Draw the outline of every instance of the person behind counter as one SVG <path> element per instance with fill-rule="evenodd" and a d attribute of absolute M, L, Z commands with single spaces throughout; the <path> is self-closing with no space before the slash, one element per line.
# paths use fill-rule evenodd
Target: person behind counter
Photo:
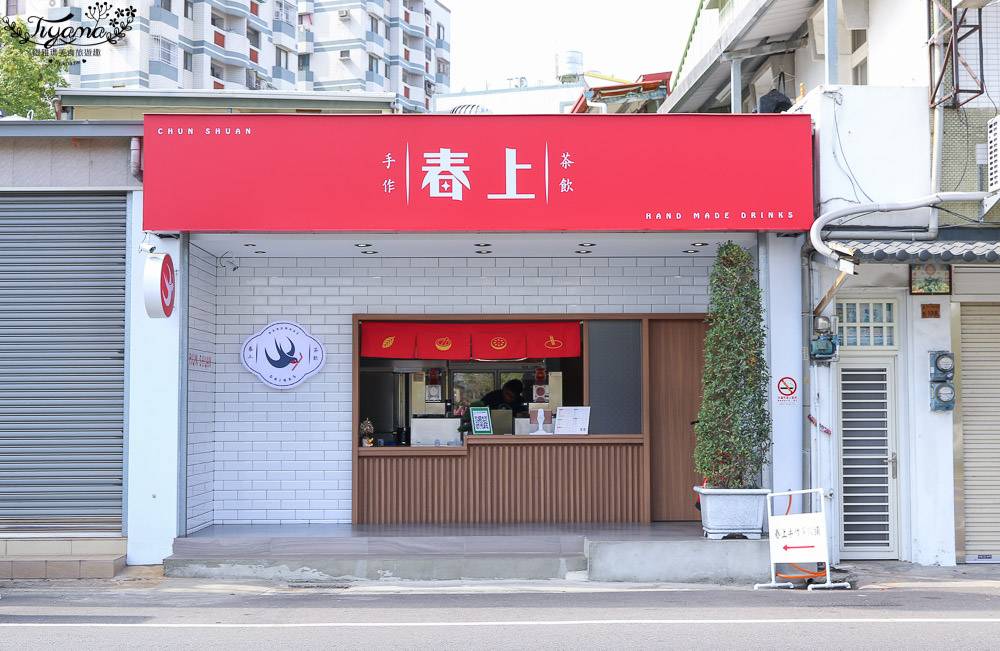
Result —
<path fill-rule="evenodd" d="M 502 389 L 490 391 L 477 401 L 471 403 L 470 407 L 487 407 L 491 409 L 511 409 L 514 417 L 524 417 L 528 415 L 528 407 L 522 397 L 523 385 L 521 381 L 514 379 L 504 384 Z M 471 429 L 470 412 L 466 411 L 460 415 L 461 423 L 458 429 L 463 433 L 468 433 Z"/>
<path fill-rule="evenodd" d="M 484 395 L 480 400 L 483 405 L 492 409 L 509 409 L 513 411 L 515 417 L 523 417 L 528 415 L 528 407 L 522 396 L 523 390 L 523 384 L 520 380 L 512 379 L 503 385 L 502 389 L 492 391 Z"/>

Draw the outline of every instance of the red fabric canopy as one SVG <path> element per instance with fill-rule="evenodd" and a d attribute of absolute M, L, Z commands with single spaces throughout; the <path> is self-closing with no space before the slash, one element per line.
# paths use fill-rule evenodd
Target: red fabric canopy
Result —
<path fill-rule="evenodd" d="M 578 322 L 495 322 L 469 323 L 389 322 L 367 321 L 361 324 L 361 355 L 367 357 L 465 360 L 470 359 L 495 360 L 515 360 L 528 358 L 575 357 L 581 354 L 580 326 Z"/>

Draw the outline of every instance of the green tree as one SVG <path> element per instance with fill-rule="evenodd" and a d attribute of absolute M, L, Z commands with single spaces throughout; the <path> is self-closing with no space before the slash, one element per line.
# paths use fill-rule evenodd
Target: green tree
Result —
<path fill-rule="evenodd" d="M 69 86 L 63 76 L 75 60 L 72 48 L 49 49 L 44 57 L 33 43 L 25 38 L 29 32 L 27 24 L 21 19 L 10 19 L 5 17 L 0 25 L 0 106 L 7 114 L 27 116 L 29 111 L 34 111 L 35 119 L 50 119 L 54 117 L 55 88 Z"/>
<path fill-rule="evenodd" d="M 757 486 L 771 445 L 771 419 L 767 404 L 769 377 L 765 356 L 766 333 L 764 329 L 760 290 L 754 260 L 750 253 L 732 242 L 720 246 L 710 277 L 710 298 L 707 319 L 709 327 L 705 340 L 705 359 L 702 402 L 696 427 L 695 469 L 714 488 L 752 488 Z"/>

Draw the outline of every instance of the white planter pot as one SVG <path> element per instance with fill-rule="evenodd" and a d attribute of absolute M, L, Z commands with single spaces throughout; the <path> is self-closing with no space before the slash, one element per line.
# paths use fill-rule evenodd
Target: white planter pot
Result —
<path fill-rule="evenodd" d="M 766 508 L 766 495 L 770 493 L 770 489 L 726 489 L 695 486 L 694 490 L 700 495 L 701 514 L 704 533 L 709 539 L 721 539 L 728 535 L 738 534 L 754 540 L 760 540 L 763 531 Z"/>

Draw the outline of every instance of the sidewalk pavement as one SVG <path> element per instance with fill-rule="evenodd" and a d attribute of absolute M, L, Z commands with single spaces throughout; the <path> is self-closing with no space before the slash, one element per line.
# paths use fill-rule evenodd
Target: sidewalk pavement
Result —
<path fill-rule="evenodd" d="M 852 589 L 875 588 L 904 588 L 933 587 L 941 589 L 956 588 L 967 588 L 973 584 L 1000 590 L 1000 564 L 962 564 L 950 567 L 934 566 L 925 566 L 899 561 L 845 561 L 838 565 L 832 575 L 834 581 L 846 580 L 851 583 Z"/>
<path fill-rule="evenodd" d="M 160 589 L 191 589 L 200 584 L 244 585 L 252 591 L 256 588 L 264 590 L 300 587 L 357 591 L 400 592 L 540 592 L 569 589 L 576 591 L 681 589 L 688 590 L 752 589 L 752 585 L 742 582 L 725 585 L 709 584 L 664 584 L 597 582 L 588 581 L 584 572 L 563 580 L 518 581 L 514 580 L 417 581 L 395 580 L 373 581 L 369 580 L 317 581 L 314 585 L 307 581 L 286 581 L 173 578 L 163 576 L 163 565 L 151 566 L 129 566 L 112 579 L 0 579 L 0 597 L 5 591 L 51 589 L 85 590 Z M 846 561 L 833 568 L 831 575 L 832 582 L 850 582 L 852 590 L 919 589 L 979 589 L 1000 592 L 1000 564 L 965 564 L 952 567 L 924 566 L 898 561 Z M 796 581 L 796 589 L 802 589 L 806 582 Z M 769 577 L 761 577 L 762 583 Z"/>

